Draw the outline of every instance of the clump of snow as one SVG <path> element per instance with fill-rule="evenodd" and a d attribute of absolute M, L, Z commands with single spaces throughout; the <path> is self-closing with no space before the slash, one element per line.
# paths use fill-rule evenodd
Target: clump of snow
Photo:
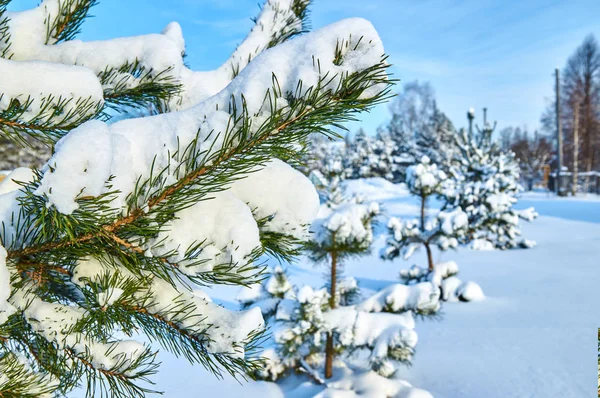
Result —
<path fill-rule="evenodd" d="M 418 192 L 428 195 L 439 191 L 441 183 L 448 178 L 445 172 L 439 169 L 436 164 L 431 164 L 429 157 L 423 156 L 421 160 L 417 165 L 409 166 L 406 170 L 406 183 L 411 191 Z"/>
<path fill-rule="evenodd" d="M 462 301 L 477 301 L 484 300 L 485 296 L 481 288 L 477 283 L 470 281 L 462 283 L 457 289 L 456 292 L 456 296 Z"/>
<path fill-rule="evenodd" d="M 495 250 L 495 248 L 494 244 L 490 241 L 486 239 L 482 238 L 478 238 L 478 239 L 473 240 L 470 246 L 472 250 L 485 251 L 491 251 Z"/>
<path fill-rule="evenodd" d="M 485 297 L 480 286 L 474 282 L 463 282 L 455 276 L 459 274 L 459 268 L 456 262 L 451 261 L 434 264 L 434 271 L 414 265 L 408 269 L 404 269 L 400 271 L 400 276 L 406 287 L 425 286 L 434 286 L 434 291 L 438 293 L 436 298 L 445 301 L 454 301 L 458 300 L 465 301 L 474 301 L 481 300 Z M 422 299 L 425 299 L 426 295 L 421 295 Z"/>
<path fill-rule="evenodd" d="M 152 254 L 158 257 L 164 257 L 172 253 L 168 258 L 170 262 L 178 264 L 180 270 L 186 274 L 193 275 L 203 272 L 211 271 L 216 265 L 225 264 L 244 264 L 253 251 L 261 246 L 259 231 L 255 220 L 247 205 L 228 191 L 213 193 L 210 198 L 201 201 L 179 212 L 177 218 L 166 223 L 159 234 L 147 244 Z M 190 255 L 188 249 L 198 245 L 201 247 Z"/>
<path fill-rule="evenodd" d="M 461 286 L 462 282 L 459 278 L 455 276 L 451 276 L 443 280 L 441 286 L 442 296 L 442 300 L 447 301 L 453 301 L 457 300 L 456 292 L 460 285 Z"/>
<path fill-rule="evenodd" d="M 323 206 L 321 212 L 321 216 L 314 221 L 311 228 L 314 234 L 313 239 L 316 243 L 324 247 L 340 245 L 339 246 L 347 245 L 350 246 L 369 248 L 373 238 L 371 224 L 370 220 L 379 213 L 379 207 L 377 203 L 364 204 L 350 203 L 344 203 L 333 209 L 330 210 Z"/>
<path fill-rule="evenodd" d="M 60 104 L 64 107 L 62 115 L 75 114 L 82 116 L 92 116 L 103 103 L 103 91 L 97 76 L 90 69 L 80 66 L 75 66 L 39 61 L 18 62 L 0 58 L 0 86 L 2 90 L 0 97 L 0 111 L 4 111 L 16 103 L 22 105 L 28 104 L 26 111 L 19 117 L 24 120 L 35 120 L 41 114 L 47 117 L 53 114 L 55 106 Z M 80 106 L 83 101 L 89 101 L 96 105 L 85 109 L 86 113 L 82 113 L 84 108 Z M 14 39 L 11 35 L 11 44 Z"/>
<path fill-rule="evenodd" d="M 264 227 L 268 231 L 282 232 L 297 238 L 304 238 L 306 234 L 306 227 L 314 218 L 317 213 L 319 205 L 319 199 L 314 187 L 308 179 L 298 171 L 287 164 L 277 159 L 273 159 L 259 170 L 251 173 L 232 184 L 231 192 L 236 195 L 253 209 L 257 219 L 270 217 Z"/>

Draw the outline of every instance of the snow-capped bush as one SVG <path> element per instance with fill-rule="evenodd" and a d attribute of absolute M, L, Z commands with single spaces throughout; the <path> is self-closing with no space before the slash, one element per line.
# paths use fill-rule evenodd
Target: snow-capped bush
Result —
<path fill-rule="evenodd" d="M 448 206 L 452 208 L 459 207 L 468 215 L 468 230 L 461 243 L 473 242 L 472 248 L 478 250 L 488 250 L 492 247 L 503 249 L 517 247 L 530 248 L 535 244 L 520 238 L 521 232 L 519 225 L 519 220 L 533 221 L 538 215 L 533 208 L 518 210 L 513 208 L 518 199 L 518 195 L 523 189 L 519 184 L 519 167 L 512 152 L 502 152 L 492 140 L 492 128 L 488 124 L 474 137 L 470 137 L 464 129 L 454 137 L 459 151 L 450 162 L 449 173 L 457 183 L 457 189 L 447 195 Z"/>
<path fill-rule="evenodd" d="M 407 287 L 418 286 L 433 286 L 442 301 L 474 301 L 481 300 L 485 298 L 484 294 L 480 286 L 474 282 L 463 282 L 456 276 L 459 272 L 458 265 L 453 261 L 435 264 L 433 271 L 425 268 L 414 265 L 408 269 L 400 270 L 400 278 Z"/>

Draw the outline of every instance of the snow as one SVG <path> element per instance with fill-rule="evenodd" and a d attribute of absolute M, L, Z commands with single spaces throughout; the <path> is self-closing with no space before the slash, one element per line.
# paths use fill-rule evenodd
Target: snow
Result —
<path fill-rule="evenodd" d="M 146 349 L 144 345 L 134 340 L 122 340 L 109 343 L 102 343 L 92 339 L 83 333 L 74 333 L 70 330 L 75 327 L 76 323 L 84 317 L 85 313 L 82 309 L 70 306 L 45 302 L 27 292 L 19 290 L 12 297 L 12 302 L 18 309 L 22 310 L 29 324 L 36 333 L 42 336 L 49 342 L 53 342 L 63 349 L 69 349 L 79 356 L 88 359 L 96 368 L 114 371 L 121 371 L 127 374 L 128 367 L 137 361 Z"/>
<path fill-rule="evenodd" d="M 322 246 L 352 244 L 357 241 L 361 246 L 370 244 L 372 239 L 372 232 L 370 219 L 379 213 L 379 207 L 377 203 L 362 204 L 350 203 L 343 203 L 333 210 L 326 207 L 322 206 L 316 219 L 311 226 L 311 231 L 314 233 L 313 240 Z"/>
<path fill-rule="evenodd" d="M 261 247 L 259 230 L 250 210 L 247 205 L 229 191 L 214 193 L 208 198 L 197 203 L 179 212 L 177 219 L 166 223 L 159 234 L 148 243 L 149 249 L 154 256 L 163 257 L 171 253 L 176 253 L 168 257 L 169 261 L 177 264 L 182 271 L 189 275 L 210 271 L 217 265 L 224 264 L 237 264 L 244 265 L 248 258 L 254 250 Z M 201 250 L 195 251 L 193 256 L 187 255 L 188 249 L 193 247 L 200 244 Z"/>
<path fill-rule="evenodd" d="M 428 195 L 429 194 L 439 192 L 441 183 L 448 178 L 447 177 L 444 171 L 438 169 L 437 164 L 430 164 L 430 160 L 427 156 L 423 156 L 420 163 L 416 165 L 410 166 L 406 169 L 406 181 L 409 188 L 415 192 L 422 192 Z"/>
<path fill-rule="evenodd" d="M 182 286 L 175 287 L 168 282 L 146 272 L 145 277 L 149 280 L 149 286 L 145 289 L 140 289 L 129 299 L 130 305 L 143 307 L 151 314 L 157 315 L 186 329 L 190 333 L 205 336 L 210 340 L 206 344 L 206 348 L 209 353 L 223 353 L 238 358 L 244 356 L 243 343 L 251 332 L 265 328 L 260 309 L 256 308 L 245 311 L 233 311 L 224 308 L 212 302 L 206 293 L 199 291 L 190 291 Z M 90 282 L 99 281 L 106 275 L 116 274 L 119 281 L 118 286 L 126 285 L 130 281 L 139 279 L 129 271 L 119 264 L 115 267 L 93 258 L 87 258 L 78 262 L 73 271 L 72 281 L 83 288 Z M 119 299 L 118 291 L 102 292 L 97 298 L 98 302 L 108 305 Z M 181 308 L 181 311 L 173 311 L 174 308 Z"/>
<path fill-rule="evenodd" d="M 285 163 L 277 159 L 273 159 L 261 169 L 247 175 L 233 184 L 229 191 L 236 195 L 254 211 L 257 219 L 272 216 L 263 227 L 266 231 L 280 232 L 298 238 L 302 238 L 306 236 L 307 225 L 314 219 L 319 207 L 319 200 L 317 192 L 309 180 L 302 174 Z M 268 196 L 264 192 L 269 192 Z"/>
<path fill-rule="evenodd" d="M 322 387 L 315 389 L 315 392 L 310 392 L 308 386 L 300 386 L 293 390 L 286 393 L 286 397 L 297 398 L 311 396 L 315 398 L 380 398 L 384 397 L 389 398 L 431 398 L 431 394 L 423 390 L 417 388 L 413 388 L 410 384 L 404 381 L 385 378 L 372 371 L 364 372 L 356 372 L 346 367 L 334 368 L 334 378 L 327 382 L 327 389 L 322 391 Z"/>
<path fill-rule="evenodd" d="M 425 282 L 413 285 L 393 284 L 383 289 L 370 297 L 358 305 L 358 309 L 370 312 L 380 312 L 386 310 L 392 312 L 399 312 L 412 310 L 417 312 L 426 311 L 436 311 L 440 307 L 438 288 L 434 284 Z"/>
<path fill-rule="evenodd" d="M 0 181 L 0 195 L 18 190 L 23 186 L 18 183 L 27 183 L 33 181 L 34 177 L 34 173 L 31 169 L 24 167 L 19 167 L 8 173 L 4 180 Z"/>
<path fill-rule="evenodd" d="M 465 301 L 479 301 L 484 299 L 485 297 L 481 288 L 477 283 L 471 281 L 460 284 L 456 291 L 456 295 L 460 300 Z"/>
<path fill-rule="evenodd" d="M 18 101 L 23 105 L 30 102 L 26 111 L 21 117 L 22 121 L 36 118 L 44 108 L 42 114 L 47 117 L 52 115 L 53 107 L 48 107 L 48 100 L 52 97 L 51 104 L 65 104 L 63 115 L 68 114 L 77 108 L 82 100 L 88 100 L 99 106 L 103 105 L 103 90 L 96 75 L 89 69 L 79 66 L 64 65 L 41 61 L 16 62 L 0 58 L 0 87 L 2 87 L 2 94 L 0 98 L 0 110 L 6 110 L 13 101 Z M 92 116 L 98 109 L 94 107 L 90 107 L 82 116 Z"/>

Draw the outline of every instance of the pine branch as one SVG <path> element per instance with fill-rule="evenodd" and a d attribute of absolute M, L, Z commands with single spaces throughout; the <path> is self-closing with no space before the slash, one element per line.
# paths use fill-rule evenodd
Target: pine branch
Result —
<path fill-rule="evenodd" d="M 172 74 L 172 67 L 157 73 L 152 69 L 144 68 L 137 59 L 133 63 L 128 62 L 118 68 L 107 68 L 102 72 L 98 76 L 104 89 L 105 106 L 118 112 L 122 112 L 125 107 L 141 108 L 151 106 L 155 112 L 163 113 L 167 111 L 169 101 L 180 92 L 181 86 L 178 81 Z"/>
<path fill-rule="evenodd" d="M 45 45 L 53 44 L 74 39 L 76 35 L 80 33 L 81 26 L 88 15 L 89 10 L 99 2 L 96 0 L 60 0 L 58 4 L 58 14 L 52 17 L 50 16 L 45 20 L 46 30 L 46 38 Z"/>
<path fill-rule="evenodd" d="M 0 0 L 0 58 L 8 58 L 13 54 L 9 54 L 10 48 L 10 35 L 8 23 L 9 21 L 8 17 L 4 17 L 4 13 L 8 4 L 9 4 L 11 0 Z"/>
<path fill-rule="evenodd" d="M 14 97 L 7 108 L 0 111 L 0 136 L 21 145 L 26 146 L 30 144 L 26 137 L 30 137 L 48 145 L 52 145 L 68 132 L 100 113 L 101 104 L 94 102 L 91 98 L 67 99 L 60 97 L 49 96 L 39 100 L 38 110 L 33 111 L 34 98 L 28 97 L 23 103 Z M 0 94 L 1 101 L 5 94 Z M 75 106 L 71 108 L 73 101 Z"/>
<path fill-rule="evenodd" d="M 111 234 L 130 226 L 148 214 L 153 215 L 162 212 L 167 212 L 171 218 L 175 213 L 202 199 L 210 192 L 226 188 L 229 183 L 239 177 L 240 172 L 252 170 L 265 164 L 271 158 L 262 153 L 271 153 L 274 149 L 289 157 L 294 155 L 290 152 L 291 144 L 313 132 L 329 134 L 331 127 L 343 128 L 342 122 L 353 120 L 352 113 L 365 110 L 385 100 L 389 92 L 389 88 L 382 91 L 373 98 L 361 99 L 360 96 L 367 85 L 376 84 L 390 85 L 385 72 L 387 66 L 382 63 L 342 79 L 336 91 L 332 93 L 321 90 L 334 77 L 324 76 L 314 89 L 310 88 L 304 97 L 288 93 L 290 108 L 283 110 L 275 110 L 277 84 L 267 96 L 274 109 L 270 118 L 264 122 L 256 134 L 250 135 L 249 126 L 244 123 L 247 117 L 244 109 L 238 117 L 234 113 L 229 129 L 225 134 L 223 149 L 207 156 L 205 152 L 192 154 L 186 163 L 194 166 L 173 185 L 165 186 L 158 193 L 144 200 L 146 205 L 131 209 L 127 216 L 118 218 L 110 223 L 102 224 L 91 232 L 69 236 L 62 239 L 8 251 L 8 258 L 15 258 L 83 244 L 102 234 Z M 139 191 L 132 195 L 132 199 L 143 195 Z M 300 82 L 297 92 L 303 90 Z M 130 199 L 130 203 L 137 203 L 137 200 Z M 139 184 L 147 190 L 147 184 Z M 77 203 L 87 203 L 81 199 Z"/>
<path fill-rule="evenodd" d="M 0 397 L 5 398 L 36 398 L 44 394 L 50 394 L 56 389 L 49 374 L 39 373 L 28 367 L 27 363 L 22 363 L 14 353 L 8 352 L 0 356 L 0 375 L 3 375 L 0 379 Z"/>

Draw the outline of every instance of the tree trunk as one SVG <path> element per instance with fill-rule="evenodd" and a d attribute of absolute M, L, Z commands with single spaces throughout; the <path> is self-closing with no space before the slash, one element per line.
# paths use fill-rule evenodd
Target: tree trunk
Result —
<path fill-rule="evenodd" d="M 425 230 L 425 216 L 426 202 L 427 198 L 426 196 L 422 196 L 421 198 L 421 202 L 420 221 L 420 228 L 421 232 L 424 232 Z"/>
<path fill-rule="evenodd" d="M 330 284 L 330 308 L 333 309 L 336 307 L 336 300 L 337 262 L 337 256 L 336 252 L 331 252 L 331 271 L 330 275 L 331 279 Z M 334 347 L 333 340 L 333 335 L 331 331 L 327 336 L 326 348 L 325 371 L 325 378 L 329 379 L 332 377 L 333 367 Z"/>
<path fill-rule="evenodd" d="M 428 269 L 430 272 L 434 271 L 434 266 L 432 254 L 432 251 L 430 247 L 429 242 L 424 242 L 425 247 L 426 249 L 428 261 Z"/>
<path fill-rule="evenodd" d="M 425 214 L 427 197 L 422 195 L 421 199 L 420 226 L 421 233 L 425 231 Z M 432 252 L 428 241 L 423 242 L 426 249 L 428 261 L 428 269 L 430 272 L 434 270 L 434 266 L 433 261 Z"/>

